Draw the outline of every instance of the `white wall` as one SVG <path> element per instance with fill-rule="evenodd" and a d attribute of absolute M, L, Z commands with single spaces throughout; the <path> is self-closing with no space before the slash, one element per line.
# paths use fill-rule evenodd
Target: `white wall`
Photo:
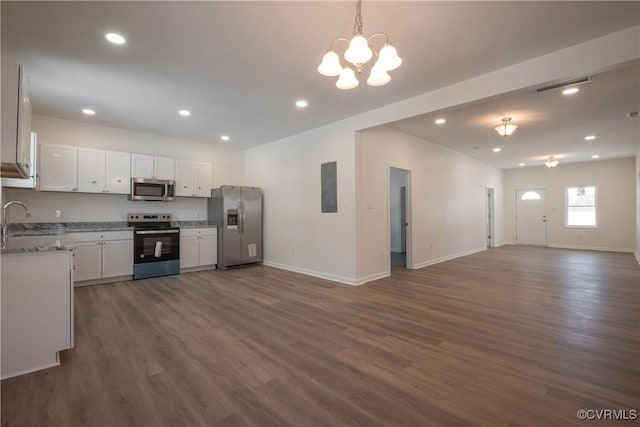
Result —
<path fill-rule="evenodd" d="M 264 259 L 266 264 L 346 283 L 352 283 L 355 276 L 354 169 L 353 131 L 339 123 L 246 151 L 245 157 L 246 185 L 263 187 L 264 197 Z M 337 161 L 338 213 L 321 213 L 321 195 L 320 164 Z"/>
<path fill-rule="evenodd" d="M 71 121 L 50 117 L 34 115 L 32 127 L 38 136 L 40 142 L 72 145 L 86 147 L 156 155 L 182 159 L 212 162 L 212 184 L 213 188 L 226 184 L 242 185 L 244 178 L 244 155 L 243 151 L 214 144 L 209 145 L 188 141 L 114 128 Z M 127 212 L 169 212 L 174 214 L 177 220 L 199 220 L 206 219 L 206 199 L 177 198 L 175 202 L 165 203 L 128 201 L 126 195 L 114 195 L 42 192 L 30 190 L 5 188 L 3 200 L 21 200 L 30 207 L 33 217 L 27 220 L 19 209 L 10 209 L 9 214 L 10 222 L 57 222 L 80 221 L 125 221 Z M 62 209 L 62 218 L 54 218 L 54 209 Z"/>
<path fill-rule="evenodd" d="M 505 172 L 505 202 L 504 217 L 505 242 L 515 243 L 515 190 L 547 188 L 547 238 L 549 246 L 558 247 L 628 251 L 634 251 L 636 231 L 635 162 L 634 158 L 605 160 L 580 163 L 562 163 L 554 169 L 549 169 L 544 166 L 509 170 Z M 565 228 L 565 188 L 569 186 L 588 186 L 597 185 L 597 201 L 598 229 Z"/>
<path fill-rule="evenodd" d="M 358 277 L 367 279 L 386 276 L 390 273 L 389 246 L 389 213 L 388 206 L 389 194 L 388 175 L 390 166 L 397 167 L 410 171 L 408 195 L 410 209 L 408 213 L 408 229 L 407 252 L 412 254 L 408 263 L 412 269 L 486 249 L 486 185 L 494 187 L 496 204 L 502 205 L 502 171 L 444 147 L 390 128 L 378 128 L 358 133 L 356 145 L 358 162 L 357 173 L 357 183 L 360 189 L 358 204 L 364 208 L 358 212 Z M 496 245 L 501 245 L 502 234 L 497 226 Z M 498 211 L 495 224 L 502 224 L 502 215 Z"/>
<path fill-rule="evenodd" d="M 402 239 L 401 212 L 402 208 L 401 203 L 401 187 L 408 187 L 408 172 L 401 169 L 392 168 L 390 172 L 390 199 L 389 203 L 390 217 L 390 238 L 391 252 L 399 253 L 403 252 L 402 243 Z"/>

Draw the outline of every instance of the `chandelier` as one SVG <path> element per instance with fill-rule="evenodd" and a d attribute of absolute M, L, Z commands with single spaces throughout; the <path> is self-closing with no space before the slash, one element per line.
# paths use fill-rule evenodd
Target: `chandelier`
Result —
<path fill-rule="evenodd" d="M 550 156 L 549 155 L 547 163 L 546 161 L 545 164 L 548 168 L 555 168 L 559 163 L 555 158 L 554 156 Z"/>
<path fill-rule="evenodd" d="M 506 137 L 512 135 L 518 127 L 518 126 L 512 123 L 511 122 L 512 118 L 508 117 L 510 118 L 503 118 L 502 120 L 502 124 L 495 127 L 495 129 L 501 136 Z"/>
<path fill-rule="evenodd" d="M 395 47 L 390 43 L 387 34 L 380 32 L 375 33 L 368 37 L 363 36 L 362 29 L 361 0 L 357 0 L 356 15 L 351 40 L 343 37 L 336 38 L 332 41 L 320 64 L 317 69 L 320 74 L 331 77 L 339 76 L 335 86 L 341 89 L 351 89 L 358 86 L 359 82 L 351 66 L 352 64 L 360 75 L 365 65 L 376 55 L 377 59 L 371 70 L 367 83 L 372 86 L 381 86 L 392 80 L 387 71 L 395 70 L 402 64 L 402 60 L 397 54 Z M 340 59 L 334 48 L 334 44 L 339 41 L 348 42 L 348 47 L 344 54 L 344 59 L 348 62 L 344 66 L 340 63 Z M 368 42 L 377 36 L 385 37 L 385 43 L 379 52 Z"/>

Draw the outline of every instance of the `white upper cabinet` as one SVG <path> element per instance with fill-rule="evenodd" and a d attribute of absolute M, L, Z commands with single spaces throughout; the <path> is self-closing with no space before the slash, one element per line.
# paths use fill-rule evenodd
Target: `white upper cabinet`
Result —
<path fill-rule="evenodd" d="M 153 156 L 138 154 L 131 154 L 131 177 L 138 178 L 154 178 L 154 158 Z"/>
<path fill-rule="evenodd" d="M 175 166 L 175 160 L 172 158 L 158 157 L 154 157 L 154 162 L 155 178 L 162 179 L 175 180 L 175 171 L 174 173 Z"/>
<path fill-rule="evenodd" d="M 78 148 L 74 146 L 42 143 L 40 146 L 40 157 L 39 166 L 40 170 L 39 177 L 39 189 L 42 191 L 50 191 L 73 192 L 77 191 L 78 183 Z"/>
<path fill-rule="evenodd" d="M 17 59 L 6 54 L 3 50 L 1 65 L 1 87 L 2 97 L 0 110 L 2 125 L 0 129 L 0 134 L 2 142 L 0 148 L 2 161 L 1 176 L 8 178 L 28 178 L 32 177 L 31 144 L 31 108 L 29 94 L 29 81 L 22 66 Z"/>
<path fill-rule="evenodd" d="M 106 154 L 106 176 L 107 190 L 109 193 L 122 194 L 130 194 L 130 168 L 130 153 L 107 151 Z"/>
<path fill-rule="evenodd" d="M 212 170 L 211 163 L 203 162 L 194 162 L 194 192 L 196 197 L 211 197 L 211 174 Z"/>
<path fill-rule="evenodd" d="M 115 152 L 78 147 L 78 191 L 89 193 L 105 193 L 128 194 L 130 190 L 130 153 Z"/>
<path fill-rule="evenodd" d="M 175 177 L 176 185 L 175 190 L 176 196 L 181 196 L 192 197 L 194 193 L 193 188 L 194 162 L 192 161 L 178 159 L 175 162 Z"/>
<path fill-rule="evenodd" d="M 206 162 L 197 162 L 185 160 L 176 160 L 175 166 L 176 192 L 176 196 L 195 197 L 210 197 L 211 185 L 211 164 Z"/>
<path fill-rule="evenodd" d="M 149 178 L 174 180 L 175 178 L 174 170 L 175 164 L 175 160 L 171 158 L 160 157 L 140 154 L 131 154 L 131 177 L 140 178 Z"/>
<path fill-rule="evenodd" d="M 105 192 L 106 186 L 105 178 L 106 174 L 106 152 L 101 150 L 78 147 L 78 192 L 99 193 Z"/>

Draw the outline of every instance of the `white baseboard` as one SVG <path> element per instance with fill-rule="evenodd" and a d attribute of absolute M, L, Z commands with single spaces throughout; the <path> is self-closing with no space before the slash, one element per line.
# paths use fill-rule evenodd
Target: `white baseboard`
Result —
<path fill-rule="evenodd" d="M 638 263 L 640 264 L 640 252 L 634 252 L 635 257 Z"/>
<path fill-rule="evenodd" d="M 344 284 L 353 286 L 357 286 L 366 283 L 363 281 L 354 279 L 342 276 L 330 274 L 326 273 L 292 266 L 273 262 L 264 260 L 263 263 L 264 265 L 284 270 L 290 271 L 307 275 Z"/>
<path fill-rule="evenodd" d="M 573 245 L 551 244 L 546 245 L 551 248 L 569 249 L 584 250 L 598 251 L 617 252 L 634 253 L 633 249 L 627 248 L 615 248 L 605 247 L 585 246 Z"/>
<path fill-rule="evenodd" d="M 56 353 L 56 362 L 48 363 L 41 366 L 31 368 L 23 370 L 13 372 L 2 375 L 1 379 L 4 380 L 10 378 L 35 372 L 41 370 L 47 369 L 53 367 L 61 365 L 58 359 L 58 355 Z"/>
<path fill-rule="evenodd" d="M 450 255 L 436 259 L 423 262 L 413 265 L 412 269 L 417 269 L 432 265 L 450 260 L 457 258 L 466 256 L 487 250 L 486 246 L 485 247 L 477 248 Z"/>

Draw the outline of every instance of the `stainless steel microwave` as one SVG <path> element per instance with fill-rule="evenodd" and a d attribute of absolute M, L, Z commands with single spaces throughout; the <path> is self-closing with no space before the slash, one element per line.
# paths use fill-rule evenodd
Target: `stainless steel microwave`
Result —
<path fill-rule="evenodd" d="M 171 201 L 175 200 L 175 181 L 162 179 L 138 178 L 131 178 L 131 192 L 130 190 L 129 200 L 148 201 Z"/>

